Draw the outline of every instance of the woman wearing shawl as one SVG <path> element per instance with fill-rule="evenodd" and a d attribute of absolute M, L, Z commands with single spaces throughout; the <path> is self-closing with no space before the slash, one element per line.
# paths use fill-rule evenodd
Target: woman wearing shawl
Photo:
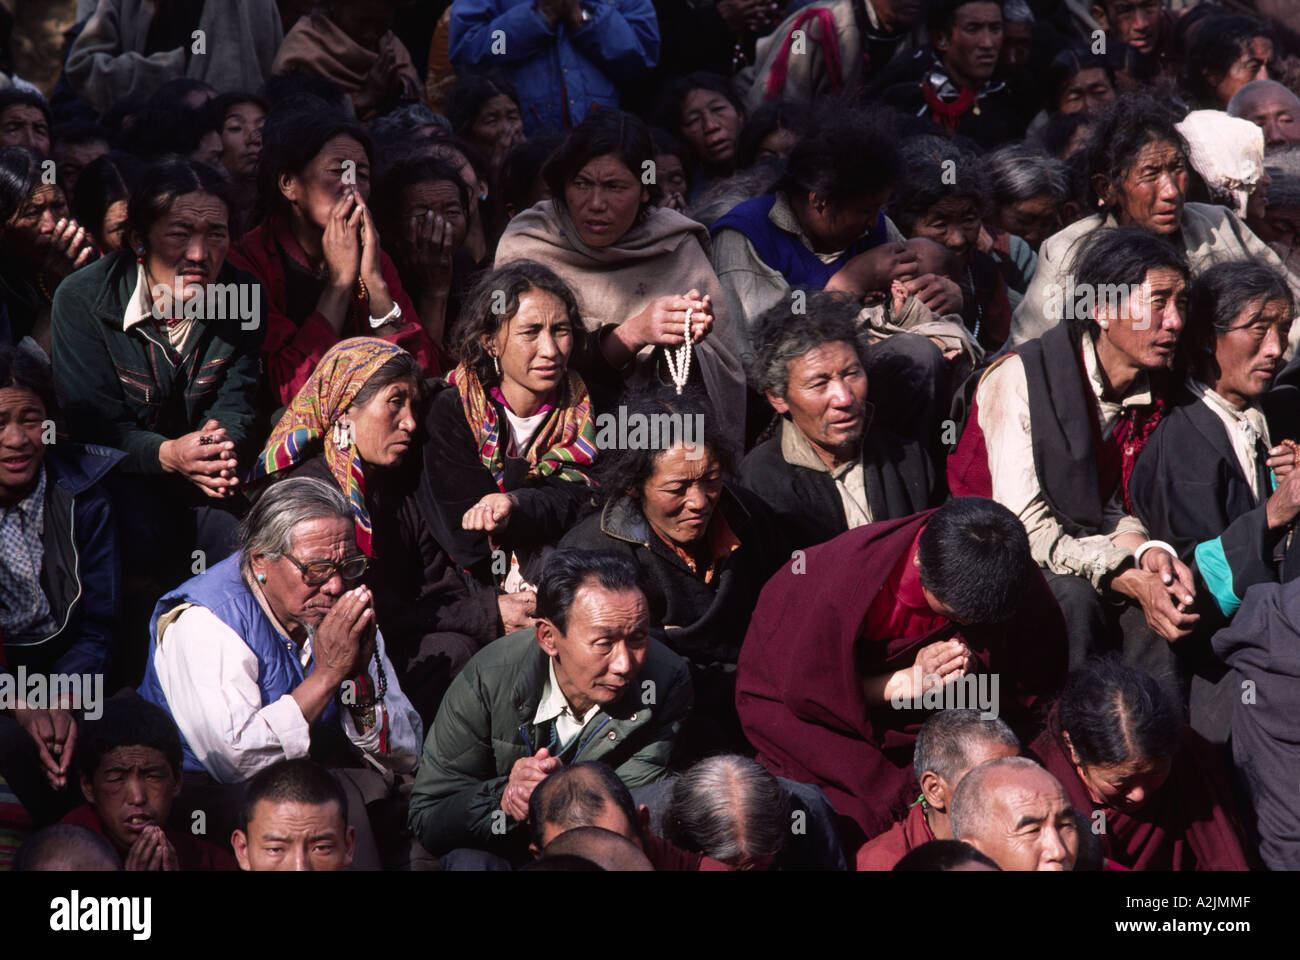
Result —
<path fill-rule="evenodd" d="M 355 513 L 357 546 L 373 560 L 370 579 L 378 617 L 402 685 L 426 723 L 431 722 L 448 682 L 479 648 L 504 632 L 527 623 L 532 597 L 495 597 L 495 591 L 477 589 L 464 578 L 430 531 L 415 497 L 420 457 L 407 455 L 417 441 L 423 385 L 417 360 L 400 347 L 371 336 L 344 340 L 328 351 L 285 411 L 254 467 L 250 481 L 264 490 L 265 484 L 296 475 L 314 476 L 336 485 L 346 495 Z"/>
<path fill-rule="evenodd" d="M 674 211 L 652 206 L 643 177 L 653 170 L 654 147 L 647 126 L 635 116 L 614 110 L 602 110 L 577 126 L 542 171 L 553 197 L 512 218 L 497 248 L 497 266 L 525 258 L 544 265 L 580 295 L 581 317 L 589 330 L 600 330 L 602 351 L 631 384 L 642 386 L 653 380 L 669 381 L 664 350 L 682 346 L 689 310 L 694 350 L 688 379 L 702 385 L 732 443 L 739 449 L 745 418 L 745 380 L 740 358 L 740 336 L 709 258 L 707 230 Z"/>
<path fill-rule="evenodd" d="M 571 366 L 586 345 L 577 302 L 568 287 L 554 273 L 535 263 L 519 261 L 483 276 L 470 296 L 462 320 L 459 354 L 462 360 L 430 404 L 425 423 L 424 469 L 418 494 L 427 514 L 438 519 L 435 531 L 460 566 L 484 582 L 500 582 L 514 553 L 525 581 L 534 583 L 545 552 L 575 523 L 592 498 L 587 473 L 596 456 L 596 420 L 584 380 Z"/>

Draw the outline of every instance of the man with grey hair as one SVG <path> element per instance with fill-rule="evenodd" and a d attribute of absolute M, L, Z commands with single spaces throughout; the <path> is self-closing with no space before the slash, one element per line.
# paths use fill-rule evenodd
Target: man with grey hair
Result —
<path fill-rule="evenodd" d="M 1002 719 L 985 715 L 974 709 L 946 709 L 930 716 L 919 731 L 914 749 L 913 768 L 919 780 L 921 794 L 904 819 L 899 821 L 887 832 L 872 839 L 858 850 L 855 868 L 860 871 L 890 870 L 911 850 L 930 840 L 952 840 L 949 818 L 952 795 L 958 784 L 969 770 L 991 760 L 1019 755 L 1021 746 L 1018 737 Z"/>
<path fill-rule="evenodd" d="M 917 441 L 905 441 L 873 421 L 874 406 L 868 401 L 867 350 L 856 325 L 857 305 L 839 294 L 821 291 L 807 294 L 805 316 L 792 317 L 788 305 L 775 306 L 758 317 L 752 326 L 750 382 L 762 390 L 780 417 L 778 432 L 751 451 L 740 467 L 741 483 L 771 505 L 792 545 L 800 548 L 820 543 L 867 523 L 910 515 L 932 506 L 936 497 L 936 477 L 932 460 Z"/>
<path fill-rule="evenodd" d="M 993 254 L 1014 263 L 1023 281 L 1017 285 L 1004 266 L 1003 274 L 1009 285 L 1022 292 L 1033 274 L 1038 246 L 1061 227 L 1061 207 L 1068 197 L 1069 183 L 1065 167 L 1059 160 L 1042 154 L 1024 143 L 1013 143 L 1002 147 L 982 158 L 993 209 L 985 219 L 994 243 Z M 1011 235 L 1006 251 L 999 249 L 1000 235 Z"/>
<path fill-rule="evenodd" d="M 950 825 L 954 839 L 965 841 L 996 862 L 1003 871 L 1069 871 L 1075 869 L 1080 843 L 1078 819 L 1061 784 L 1052 774 L 1027 757 L 1005 757 L 986 762 L 969 771 L 954 791 L 950 816 Z"/>
<path fill-rule="evenodd" d="M 1274 80 L 1256 80 L 1242 86 L 1233 96 L 1227 105 L 1226 112 L 1231 116 L 1247 120 L 1261 127 L 1264 133 L 1266 155 L 1300 141 L 1300 98 L 1286 86 Z"/>
<path fill-rule="evenodd" d="M 420 718 L 402 691 L 376 625 L 371 592 L 362 582 L 370 561 L 356 546 L 353 510 L 335 485 L 303 476 L 271 486 L 241 523 L 239 551 L 161 598 L 151 621 L 150 652 L 140 695 L 169 711 L 182 734 L 184 775 L 205 774 L 221 784 L 240 782 L 277 760 L 312 755 L 338 767 L 366 765 L 399 773 L 411 772 L 418 762 L 422 733 Z"/>

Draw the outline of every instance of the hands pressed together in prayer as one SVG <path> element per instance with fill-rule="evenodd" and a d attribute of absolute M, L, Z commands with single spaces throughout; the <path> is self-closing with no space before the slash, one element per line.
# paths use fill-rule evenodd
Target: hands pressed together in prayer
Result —
<path fill-rule="evenodd" d="M 516 822 L 523 822 L 527 820 L 529 803 L 533 790 L 548 776 L 562 767 L 563 763 L 560 759 L 551 757 L 547 749 L 542 747 L 533 757 L 521 758 L 515 762 L 508 777 L 508 781 L 502 796 L 501 809 Z"/>
<path fill-rule="evenodd" d="M 349 187 L 339 197 L 331 208 L 322 237 L 322 250 L 329 282 L 318 303 L 318 308 L 337 332 L 341 332 L 347 319 L 353 291 L 359 279 L 365 283 L 370 313 L 374 317 L 386 316 L 391 310 L 394 302 L 382 273 L 380 238 L 373 217 L 360 193 Z"/>
<path fill-rule="evenodd" d="M 162 827 L 156 824 L 150 824 L 144 828 L 128 852 L 123 867 L 127 871 L 159 871 L 174 872 L 180 870 L 177 852 L 166 836 Z"/>
<path fill-rule="evenodd" d="M 21 706 L 12 712 L 14 719 L 35 741 L 43 771 L 51 788 L 57 791 L 66 787 L 75 749 L 77 734 L 77 723 L 75 717 L 70 711 L 62 709 L 34 709 Z"/>
<path fill-rule="evenodd" d="M 928 644 L 918 651 L 913 665 L 892 673 L 867 676 L 862 681 L 866 701 L 870 706 L 906 704 L 920 699 L 926 691 L 945 685 L 969 672 L 972 660 L 971 650 L 963 640 L 949 639 Z"/>
<path fill-rule="evenodd" d="M 314 635 L 312 652 L 317 670 L 323 670 L 335 688 L 347 680 L 367 672 L 376 648 L 376 624 L 373 595 L 367 586 L 362 585 L 342 594 L 321 622 Z"/>
<path fill-rule="evenodd" d="M 159 460 L 165 472 L 178 473 L 197 486 L 210 498 L 220 499 L 232 496 L 239 483 L 234 443 L 230 441 L 224 428 L 215 420 L 209 419 L 201 429 L 171 440 L 164 441 L 159 449 Z"/>

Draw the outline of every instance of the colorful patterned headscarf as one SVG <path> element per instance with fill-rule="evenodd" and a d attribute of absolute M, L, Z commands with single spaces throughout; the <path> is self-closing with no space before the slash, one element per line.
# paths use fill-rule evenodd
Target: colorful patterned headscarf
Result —
<path fill-rule="evenodd" d="M 593 463 L 596 455 L 596 431 L 587 390 L 579 374 L 569 370 L 566 383 L 548 417 L 538 431 L 526 455 L 529 465 L 528 476 L 533 477 L 558 476 L 570 482 L 589 484 L 587 474 L 579 468 Z M 462 363 L 448 375 L 447 380 L 457 388 L 467 421 L 478 445 L 480 461 L 492 474 L 498 488 L 504 491 L 504 461 L 497 413 L 475 373 Z"/>
<path fill-rule="evenodd" d="M 340 341 L 325 354 L 285 411 L 250 473 L 249 482 L 307 461 L 318 452 L 317 440 L 323 444 L 326 462 L 332 475 L 351 504 L 355 516 L 358 547 L 368 556 L 372 555 L 372 526 L 365 500 L 363 465 L 355 441 L 343 450 L 335 444 L 332 429 L 370 378 L 389 360 L 406 352 L 400 347 L 375 337 L 358 337 Z"/>

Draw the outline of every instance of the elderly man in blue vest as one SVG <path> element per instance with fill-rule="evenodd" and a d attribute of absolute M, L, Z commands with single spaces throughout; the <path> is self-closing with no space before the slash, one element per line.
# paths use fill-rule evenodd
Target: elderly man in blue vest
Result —
<path fill-rule="evenodd" d="M 637 582 L 638 568 L 629 557 L 610 551 L 562 550 L 550 557 L 537 589 L 537 626 L 505 636 L 479 652 L 452 682 L 429 733 L 410 803 L 409 830 L 428 850 L 437 854 L 459 846 L 484 850 L 521 861 L 527 859 L 529 801 L 536 786 L 563 765 L 600 759 L 631 789 L 666 777 L 675 739 L 694 702 L 688 668 L 681 657 L 650 636 L 649 606 Z"/>
<path fill-rule="evenodd" d="M 314 478 L 293 478 L 272 486 L 258 501 L 241 526 L 239 551 L 161 598 L 152 619 L 150 656 L 139 694 L 169 711 L 181 732 L 185 780 L 205 784 L 236 784 L 278 760 L 310 755 L 331 767 L 349 770 L 344 787 L 351 783 L 361 794 L 360 808 L 386 794 L 396 774 L 411 773 L 418 761 L 422 730 L 418 714 L 401 689 L 376 625 L 372 594 L 362 581 L 370 561 L 356 546 L 353 510 L 336 487 Z M 232 791 L 215 791 L 218 804 L 234 798 Z M 358 824 L 358 846 L 365 845 L 364 815 Z"/>

